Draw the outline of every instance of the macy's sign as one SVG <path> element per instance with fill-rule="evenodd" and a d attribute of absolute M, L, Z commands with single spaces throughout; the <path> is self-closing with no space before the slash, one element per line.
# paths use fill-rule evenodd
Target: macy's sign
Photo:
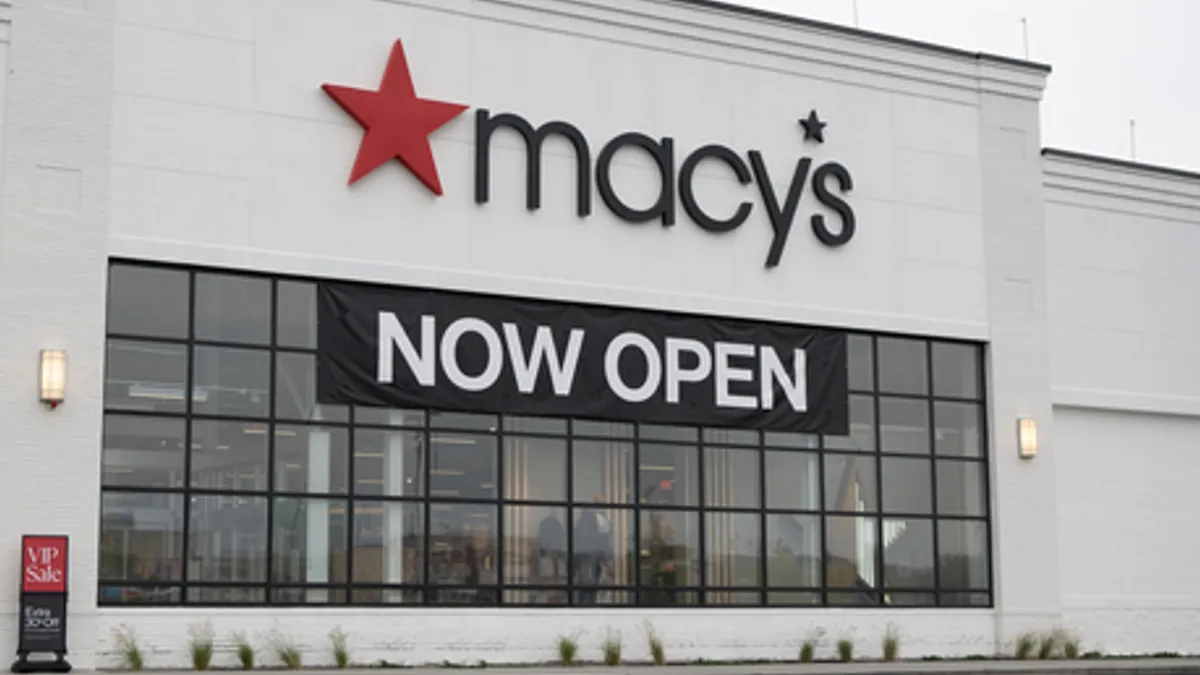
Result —
<path fill-rule="evenodd" d="M 855 212 L 843 196 L 854 188 L 850 172 L 838 162 L 827 162 L 813 168 L 813 158 L 801 156 L 781 200 L 759 150 L 749 150 L 744 158 L 726 145 L 710 144 L 693 150 L 677 165 L 674 139 L 667 137 L 656 139 L 639 132 L 623 132 L 602 145 L 593 162 L 591 143 L 577 127 L 564 121 L 551 121 L 536 127 L 519 115 L 478 109 L 475 116 L 475 201 L 481 205 L 489 201 L 491 138 L 504 127 L 523 138 L 526 149 L 526 205 L 531 211 L 540 208 L 542 143 L 551 135 L 561 136 L 573 146 L 576 162 L 576 211 L 581 218 L 591 214 L 593 179 L 600 199 L 612 213 L 631 224 L 658 220 L 664 226 L 675 225 L 679 204 L 694 224 L 714 234 L 734 231 L 749 219 L 756 206 L 749 201 L 740 202 L 730 213 L 716 215 L 700 208 L 693 183 L 696 170 L 706 160 L 725 164 L 742 185 L 755 185 L 773 235 L 764 265 L 778 266 L 807 186 L 817 201 L 837 215 L 841 226 L 833 229 L 820 212 L 809 215 L 810 230 L 823 245 L 836 248 L 852 240 L 856 227 Z M 397 159 L 437 196 L 443 193 L 428 136 L 467 109 L 465 105 L 419 98 L 415 93 L 401 41 L 394 44 L 380 87 L 372 91 L 325 83 L 323 90 L 365 129 L 349 182 L 353 183 L 393 158 Z M 616 192 L 611 177 L 612 163 L 619 150 L 635 147 L 650 156 L 662 179 L 655 203 L 642 209 L 629 206 Z M 806 140 L 824 141 L 822 123 L 814 111 L 802 123 Z"/>

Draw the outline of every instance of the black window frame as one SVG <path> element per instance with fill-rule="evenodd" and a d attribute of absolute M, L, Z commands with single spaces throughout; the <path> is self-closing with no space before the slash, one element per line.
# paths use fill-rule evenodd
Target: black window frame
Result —
<path fill-rule="evenodd" d="M 358 421 L 359 408 L 347 407 L 345 418 L 319 420 L 321 426 L 345 429 L 348 444 L 347 493 L 277 491 L 275 425 L 304 425 L 304 421 L 276 417 L 279 355 L 316 355 L 316 348 L 281 345 L 278 314 L 280 282 L 318 284 L 321 279 L 225 268 L 112 258 L 109 266 L 173 270 L 187 275 L 187 336 L 180 338 L 106 332 L 106 341 L 183 345 L 186 356 L 185 393 L 193 391 L 196 348 L 258 349 L 270 354 L 267 418 L 242 418 L 194 412 L 194 396 L 185 396 L 184 412 L 134 411 L 104 406 L 104 426 L 110 416 L 183 420 L 186 435 L 182 486 L 176 487 L 101 486 L 101 494 L 138 493 L 182 497 L 182 578 L 177 581 L 140 582 L 100 578 L 97 589 L 100 606 L 282 607 L 379 606 L 354 600 L 363 593 L 395 591 L 420 601 L 383 606 L 462 608 L 462 604 L 434 602 L 443 586 L 430 582 L 432 504 L 444 503 L 485 505 L 495 508 L 495 583 L 476 588 L 490 593 L 477 605 L 536 608 L 583 607 L 663 607 L 641 601 L 656 589 L 641 579 L 642 515 L 645 511 L 683 511 L 694 515 L 699 530 L 694 554 L 699 560 L 699 583 L 671 588 L 695 600 L 677 606 L 714 607 L 839 607 L 849 591 L 829 584 L 829 542 L 825 519 L 830 516 L 860 516 L 874 518 L 874 582 L 865 594 L 875 602 L 858 607 L 990 608 L 994 606 L 994 571 L 986 344 L 971 341 L 855 330 L 845 331 L 859 340 L 869 340 L 872 388 L 864 391 L 851 385 L 850 394 L 871 397 L 875 448 L 856 451 L 826 447 L 826 437 L 820 436 L 815 447 L 788 447 L 768 442 L 762 430 L 735 430 L 740 438 L 752 432 L 755 443 L 708 438 L 712 429 L 693 427 L 694 441 L 642 436 L 647 425 L 618 420 L 566 420 L 566 433 L 530 430 L 525 423 L 507 430 L 507 416 L 495 413 L 496 425 L 491 431 L 440 427 L 434 413 L 451 411 L 418 410 L 421 425 L 395 426 Z M 632 599 L 631 604 L 580 604 L 572 565 L 568 565 L 567 586 L 538 586 L 505 583 L 505 515 L 512 506 L 544 506 L 565 509 L 568 561 L 574 551 L 574 514 L 587 503 L 576 499 L 574 457 L 576 440 L 621 442 L 632 446 L 632 498 L 627 502 L 607 504 L 603 508 L 626 509 L 631 516 L 633 540 L 628 585 L 606 585 L 601 588 Z M 263 582 L 190 581 L 185 577 L 191 541 L 191 501 L 200 496 L 265 498 L 266 502 L 265 578 Z M 281 498 L 344 500 L 345 504 L 345 583 L 304 584 L 274 580 L 275 504 Z M 422 571 L 420 584 L 355 583 L 355 506 L 357 502 L 417 504 L 422 518 Z M 202 420 L 264 423 L 268 431 L 266 490 L 219 490 L 192 486 L 192 423 Z M 270 339 L 265 345 L 195 339 L 197 273 L 264 278 L 270 282 Z M 424 489 L 415 495 L 358 494 L 355 476 L 355 445 L 358 430 L 399 430 L 421 434 L 427 459 L 422 462 Z M 496 436 L 497 495 L 486 499 L 431 497 L 431 434 L 439 430 Z M 566 447 L 565 502 L 511 499 L 503 489 L 506 437 L 562 439 Z M 707 513 L 756 514 L 758 521 L 758 586 L 708 586 Z M 772 514 L 812 515 L 819 524 L 819 586 L 769 586 L 768 516 Z M 697 463 L 694 505 L 642 504 L 641 445 L 693 447 Z M 928 520 L 932 531 L 933 583 L 930 587 L 892 587 L 886 586 L 884 526 L 888 520 Z M 746 449 L 757 453 L 758 506 L 710 506 L 705 493 L 709 447 Z M 950 520 L 981 524 L 985 533 L 986 584 L 975 587 L 943 587 L 939 525 Z M 766 455 L 767 450 L 813 453 L 817 474 L 816 509 L 767 508 Z M 876 510 L 863 512 L 830 509 L 825 499 L 825 458 L 833 454 L 874 462 Z M 884 459 L 923 458 L 930 466 L 931 507 L 928 513 L 895 513 L 884 510 Z M 913 339 L 924 344 L 926 392 L 921 395 L 881 391 L 879 338 Z M 923 402 L 928 419 L 928 448 L 920 454 L 883 450 L 880 411 L 880 397 Z M 942 515 L 937 504 L 938 461 L 975 463 L 981 467 L 983 514 L 971 517 Z M 967 403 L 978 406 L 980 457 L 937 455 L 935 403 Z M 933 344 L 965 345 L 974 349 L 978 395 L 974 397 L 942 396 L 935 390 Z M 608 422 L 630 425 L 633 435 L 617 437 L 576 432 L 577 423 Z M 565 592 L 565 604 L 505 602 L 506 595 L 523 595 L 539 590 Z M 135 603 L 108 600 L 104 590 L 150 590 L 166 588 L 171 591 Z M 213 589 L 234 589 L 261 600 L 199 601 L 194 596 Z M 339 600 L 312 604 L 278 597 L 323 589 Z M 934 597 L 934 605 L 886 601 L 890 597 Z M 772 597 L 815 597 L 817 604 L 771 602 Z M 742 599 L 740 603 L 708 602 L 721 594 Z M 104 364 L 106 389 L 109 375 L 107 358 Z"/>

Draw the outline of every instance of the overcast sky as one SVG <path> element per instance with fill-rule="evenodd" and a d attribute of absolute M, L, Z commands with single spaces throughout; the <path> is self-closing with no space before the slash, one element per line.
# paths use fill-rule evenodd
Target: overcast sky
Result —
<path fill-rule="evenodd" d="M 1021 17 L 1028 19 L 1029 58 L 1053 66 L 1042 105 L 1042 145 L 1126 159 L 1131 157 L 1129 120 L 1136 119 L 1136 160 L 1200 172 L 1200 0 L 856 0 L 859 28 L 967 49 L 1017 57 L 1024 56 Z M 834 23 L 853 25 L 855 0 L 728 0 L 736 3 Z"/>

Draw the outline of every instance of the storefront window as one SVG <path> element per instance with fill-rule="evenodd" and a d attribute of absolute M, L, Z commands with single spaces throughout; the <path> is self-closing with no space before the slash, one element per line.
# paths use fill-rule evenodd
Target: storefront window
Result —
<path fill-rule="evenodd" d="M 102 465 L 100 592 L 101 604 L 215 605 L 754 606 L 988 606 L 992 603 L 985 411 L 982 353 L 979 345 L 858 333 L 848 336 L 850 433 L 842 436 L 413 409 L 331 406 L 316 402 L 316 282 L 251 274 L 120 263 L 111 266 Z"/>

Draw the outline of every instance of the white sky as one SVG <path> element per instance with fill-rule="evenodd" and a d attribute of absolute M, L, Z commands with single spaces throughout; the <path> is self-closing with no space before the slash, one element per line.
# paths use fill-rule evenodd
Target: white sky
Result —
<path fill-rule="evenodd" d="M 965 49 L 1022 58 L 1024 54 L 1021 17 L 1028 19 L 1029 59 L 1053 66 L 1041 108 L 1043 145 L 1130 160 L 1130 119 L 1136 119 L 1136 160 L 1200 172 L 1200 0 L 729 0 L 734 3 L 834 23 L 853 25 L 856 1 L 859 28 Z"/>

